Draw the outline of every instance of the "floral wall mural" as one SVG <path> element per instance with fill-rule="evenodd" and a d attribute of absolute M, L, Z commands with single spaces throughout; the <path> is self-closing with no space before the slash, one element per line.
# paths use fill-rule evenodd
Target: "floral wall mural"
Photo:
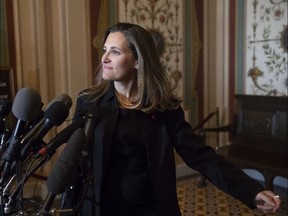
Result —
<path fill-rule="evenodd" d="M 118 21 L 123 22 L 129 22 L 138 24 L 144 27 L 150 31 L 156 43 L 161 59 L 163 65 L 170 75 L 175 93 L 182 98 L 183 94 L 183 58 L 183 37 L 184 33 L 182 28 L 183 24 L 183 0 L 118 0 L 117 5 Z"/>
<path fill-rule="evenodd" d="M 244 49 L 246 53 L 244 60 L 246 64 L 244 68 L 246 84 L 245 87 L 246 94 L 261 95 L 287 96 L 288 82 L 288 35 L 287 14 L 288 0 L 246 0 L 245 4 L 246 16 L 246 43 Z"/>

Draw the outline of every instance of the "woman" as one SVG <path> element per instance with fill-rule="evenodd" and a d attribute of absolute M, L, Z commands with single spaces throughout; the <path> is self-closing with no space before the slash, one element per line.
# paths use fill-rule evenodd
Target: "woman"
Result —
<path fill-rule="evenodd" d="M 216 154 L 212 148 L 204 144 L 202 140 L 192 132 L 191 126 L 184 120 L 184 113 L 180 105 L 181 101 L 173 94 L 167 74 L 162 69 L 161 64 L 151 36 L 148 31 L 138 25 L 126 23 L 118 23 L 107 30 L 104 38 L 102 62 L 95 86 L 82 92 L 78 97 L 75 118 L 79 117 L 82 112 L 91 112 L 97 116 L 93 143 L 91 143 L 91 159 L 89 163 L 91 179 L 88 189 L 85 193 L 85 199 L 79 212 L 80 215 L 121 216 L 181 216 L 177 202 L 175 169 L 173 148 L 175 149 L 188 166 L 202 173 L 209 181 L 222 190 L 238 199 L 251 208 L 256 207 L 265 211 L 276 211 L 280 205 L 280 198 L 270 191 L 266 190 L 254 180 Z M 256 201 L 263 202 L 255 205 Z"/>

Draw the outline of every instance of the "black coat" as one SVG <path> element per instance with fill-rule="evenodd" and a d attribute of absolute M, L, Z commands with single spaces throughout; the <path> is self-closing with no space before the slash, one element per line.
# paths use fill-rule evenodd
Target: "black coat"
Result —
<path fill-rule="evenodd" d="M 148 160 L 150 174 L 160 212 L 160 216 L 181 216 L 178 204 L 176 189 L 176 180 L 174 154 L 174 149 L 189 167 L 202 173 L 209 181 L 222 190 L 238 199 L 251 208 L 254 208 L 253 201 L 257 193 L 265 189 L 262 186 L 245 174 L 239 169 L 227 162 L 214 151 L 214 149 L 205 144 L 201 138 L 193 133 L 192 129 L 189 123 L 185 121 L 183 109 L 180 106 L 177 110 L 173 110 L 162 112 L 157 112 L 150 114 L 151 118 L 142 123 L 145 129 L 145 135 L 147 140 Z M 113 85 L 110 85 L 109 91 L 102 97 L 94 103 L 89 103 L 85 95 L 78 98 L 76 110 L 80 112 L 84 110 L 88 110 L 97 116 L 98 122 L 95 128 L 94 139 L 93 143 L 91 143 L 93 182 L 88 193 L 93 203 L 94 209 L 88 200 L 84 201 L 82 210 L 84 211 L 83 216 L 92 215 L 98 215 L 99 209 L 97 204 L 100 200 L 101 180 L 109 155 L 109 148 L 111 144 L 114 129 L 116 125 L 118 113 L 118 107 Z"/>

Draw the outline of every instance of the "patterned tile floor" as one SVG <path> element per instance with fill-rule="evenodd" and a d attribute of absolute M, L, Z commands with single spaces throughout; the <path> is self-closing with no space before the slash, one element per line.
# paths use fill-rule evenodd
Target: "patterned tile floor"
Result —
<path fill-rule="evenodd" d="M 177 185 L 177 190 L 179 199 L 179 203 L 181 210 L 183 216 L 265 216 L 287 216 L 287 211 L 288 207 L 286 202 L 282 206 L 280 210 L 275 214 L 266 214 L 266 215 L 258 210 L 253 211 L 247 207 L 239 201 L 224 193 L 208 182 L 205 187 L 199 188 L 197 185 L 201 177 L 192 177 L 194 178 L 178 180 Z"/>

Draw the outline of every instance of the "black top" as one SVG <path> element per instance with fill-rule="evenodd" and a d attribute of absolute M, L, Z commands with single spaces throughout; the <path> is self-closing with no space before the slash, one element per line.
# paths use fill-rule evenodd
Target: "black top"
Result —
<path fill-rule="evenodd" d="M 147 146 L 142 122 L 145 117 L 146 119 L 148 115 L 138 110 L 119 109 L 119 116 L 113 137 L 112 143 L 110 149 L 110 154 L 103 180 L 102 188 L 101 205 L 114 208 L 118 206 L 137 207 L 145 205 L 150 206 L 155 202 L 155 198 L 148 169 L 147 156 Z"/>

